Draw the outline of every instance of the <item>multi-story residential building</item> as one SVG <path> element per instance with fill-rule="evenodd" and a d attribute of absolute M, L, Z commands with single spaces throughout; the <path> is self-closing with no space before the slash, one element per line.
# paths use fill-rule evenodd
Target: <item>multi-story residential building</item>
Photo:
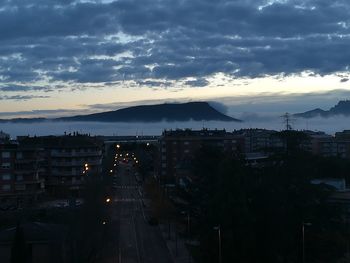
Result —
<path fill-rule="evenodd" d="M 102 169 L 102 156 L 103 142 L 93 137 L 73 133 L 73 135 L 57 136 L 29 137 L 25 137 L 19 138 L 19 144 L 36 150 L 45 156 L 43 161 L 40 166 L 45 169 L 45 182 L 47 190 L 54 193 L 70 190 L 80 190 L 83 184 L 84 178 L 87 176 L 101 175 Z"/>
<path fill-rule="evenodd" d="M 24 201 L 26 202 L 35 200 L 44 190 L 44 180 L 40 173 L 41 172 L 40 157 L 36 152 L 31 149 L 25 149 L 15 142 L 8 142 L 4 144 L 0 144 L 0 197 L 3 203 L 3 207 L 10 205 L 18 206 Z"/>
<path fill-rule="evenodd" d="M 73 193 L 77 192 L 82 188 L 85 177 L 90 176 L 101 175 L 102 169 L 102 155 L 103 143 L 96 138 L 85 135 L 74 134 L 73 136 L 68 135 L 64 136 L 24 137 L 19 137 L 17 142 L 9 141 L 0 143 L 0 198 L 3 202 L 5 208 L 9 204 L 17 206 L 24 201 L 26 202 L 36 200 L 44 191 L 48 193 Z"/>
<path fill-rule="evenodd" d="M 244 153 L 248 153 L 267 152 L 271 150 L 282 149 L 285 147 L 284 143 L 280 137 L 276 136 L 278 132 L 273 130 L 259 129 L 240 129 L 242 130 L 237 130 L 233 132 L 233 134 L 242 136 L 244 139 Z"/>
<path fill-rule="evenodd" d="M 326 157 L 333 157 L 350 158 L 350 134 L 348 130 L 344 130 L 346 131 L 336 133 L 335 136 L 327 135 L 323 133 L 314 135 L 311 136 L 312 150 L 313 153 L 319 155 Z"/>
<path fill-rule="evenodd" d="M 15 191 L 15 178 L 14 174 L 15 162 L 15 157 L 17 146 L 16 144 L 9 142 L 5 142 L 7 143 L 1 143 L 0 146 L 0 196 L 2 200 L 6 200 L 8 198 L 12 196 Z"/>
<path fill-rule="evenodd" d="M 233 153 L 241 152 L 244 146 L 243 137 L 238 135 L 234 135 L 223 130 L 208 130 L 206 129 L 193 131 L 188 129 L 184 130 L 174 130 L 164 131 L 160 138 L 159 161 L 158 173 L 163 183 L 175 182 L 179 183 L 183 180 L 189 179 L 191 176 L 191 163 L 197 151 L 204 145 L 209 145 L 217 147 L 226 152 Z"/>
<path fill-rule="evenodd" d="M 46 164 L 45 157 L 45 153 L 43 148 L 33 147 L 29 147 L 25 145 L 18 145 L 16 152 L 14 173 L 15 177 L 15 188 L 17 197 L 22 197 L 27 200 L 31 198 L 36 199 L 44 192 L 45 188 L 45 177 L 46 173 L 45 164 Z"/>

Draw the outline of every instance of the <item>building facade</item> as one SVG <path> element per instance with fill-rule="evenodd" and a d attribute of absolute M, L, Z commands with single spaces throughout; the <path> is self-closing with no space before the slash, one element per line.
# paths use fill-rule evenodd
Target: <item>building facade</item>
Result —
<path fill-rule="evenodd" d="M 75 135 L 32 137 L 19 137 L 17 142 L 8 140 L 0 142 L 0 202 L 1 200 L 0 209 L 14 206 L 18 207 L 24 202 L 29 202 L 37 200 L 43 193 L 52 194 L 73 193 L 78 192 L 82 187 L 87 176 L 99 176 L 102 172 L 102 160 L 103 142 L 95 138 L 86 135 L 74 134 Z"/>
<path fill-rule="evenodd" d="M 165 183 L 180 183 L 184 180 L 191 180 L 191 164 L 196 153 L 202 146 L 211 146 L 219 148 L 221 150 L 230 154 L 241 152 L 244 147 L 244 142 L 241 136 L 234 135 L 223 130 L 210 130 L 206 129 L 200 130 L 186 130 L 164 131 L 159 140 L 160 149 L 159 147 L 158 176 Z"/>
<path fill-rule="evenodd" d="M 80 190 L 82 187 L 87 176 L 97 176 L 101 175 L 102 170 L 103 146 L 103 142 L 94 137 L 74 133 L 73 135 L 57 136 L 31 137 L 19 138 L 19 144 L 30 148 L 34 148 L 45 156 L 44 162 L 41 163 L 41 167 L 44 172 L 45 184 L 48 192 L 58 192 L 70 190 Z"/>

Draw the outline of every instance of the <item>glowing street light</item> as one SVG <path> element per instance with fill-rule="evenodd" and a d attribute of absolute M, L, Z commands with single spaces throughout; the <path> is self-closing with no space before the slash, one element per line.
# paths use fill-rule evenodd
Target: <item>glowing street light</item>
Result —
<path fill-rule="evenodd" d="M 116 148 L 119 149 L 120 147 L 119 143 L 118 145 L 117 143 Z"/>
<path fill-rule="evenodd" d="M 110 198 L 106 198 L 106 203 L 110 203 L 111 201 L 111 199 Z"/>
<path fill-rule="evenodd" d="M 81 173 L 86 174 L 89 169 L 88 163 L 85 163 L 84 165 L 83 172 Z"/>

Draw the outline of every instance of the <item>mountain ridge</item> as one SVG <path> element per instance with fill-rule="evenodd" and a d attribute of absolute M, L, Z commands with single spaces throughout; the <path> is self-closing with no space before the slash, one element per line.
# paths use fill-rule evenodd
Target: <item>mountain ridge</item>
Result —
<path fill-rule="evenodd" d="M 51 121 L 59 122 L 57 121 L 69 122 L 76 121 L 99 122 L 155 122 L 166 121 L 170 122 L 179 121 L 230 121 L 241 122 L 241 120 L 233 118 L 222 113 L 215 109 L 207 102 L 189 102 L 185 103 L 169 103 L 150 105 L 142 105 L 129 107 L 116 110 L 84 115 L 78 115 L 66 117 L 62 117 L 50 119 L 46 118 L 30 118 L 0 119 L 0 123 L 8 122 L 23 123 Z"/>
<path fill-rule="evenodd" d="M 328 110 L 325 110 L 318 108 L 301 113 L 292 114 L 294 115 L 292 116 L 303 118 L 307 118 L 322 117 L 326 118 L 331 117 L 338 115 L 350 116 L 350 100 L 340 100 L 336 105 L 332 107 Z"/>

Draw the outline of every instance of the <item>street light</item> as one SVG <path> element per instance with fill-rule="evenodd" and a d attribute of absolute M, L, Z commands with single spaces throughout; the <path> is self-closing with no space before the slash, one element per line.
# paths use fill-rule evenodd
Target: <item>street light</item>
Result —
<path fill-rule="evenodd" d="M 305 263 L 305 226 L 311 226 L 312 224 L 308 222 L 302 222 L 302 262 Z"/>
<path fill-rule="evenodd" d="M 218 226 L 214 227 L 215 228 L 213 229 L 218 231 L 218 235 L 219 251 L 219 263 L 222 263 L 222 259 L 221 248 L 221 228 L 220 223 Z"/>
<path fill-rule="evenodd" d="M 89 169 L 88 163 L 85 163 L 84 166 L 82 174 L 83 172 L 83 174 L 87 174 L 87 173 Z"/>
<path fill-rule="evenodd" d="M 110 198 L 106 198 L 106 203 L 112 202 L 111 201 L 111 199 Z"/>

